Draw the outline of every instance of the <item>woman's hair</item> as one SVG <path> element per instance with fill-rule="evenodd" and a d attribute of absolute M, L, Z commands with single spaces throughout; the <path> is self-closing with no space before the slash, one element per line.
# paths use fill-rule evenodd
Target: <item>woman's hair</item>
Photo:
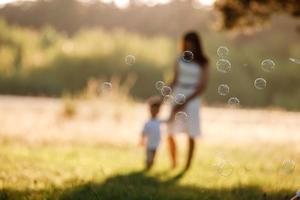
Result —
<path fill-rule="evenodd" d="M 186 33 L 183 38 L 183 48 L 186 48 L 187 43 L 188 43 L 192 46 L 188 49 L 184 49 L 184 51 L 188 50 L 192 52 L 194 57 L 194 61 L 198 63 L 202 67 L 207 67 L 209 62 L 208 58 L 207 57 L 204 53 L 202 47 L 202 43 L 200 37 L 196 32 L 192 31 Z"/>

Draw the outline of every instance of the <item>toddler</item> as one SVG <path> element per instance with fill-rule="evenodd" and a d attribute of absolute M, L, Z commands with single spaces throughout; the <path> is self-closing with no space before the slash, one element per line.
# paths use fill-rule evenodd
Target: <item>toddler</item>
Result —
<path fill-rule="evenodd" d="M 152 97 L 148 100 L 149 108 L 151 116 L 151 119 L 146 122 L 142 131 L 141 144 L 145 146 L 146 148 L 146 169 L 148 170 L 152 167 L 154 160 L 157 148 L 158 148 L 161 138 L 161 129 L 160 131 L 161 120 L 158 119 L 157 116 L 159 112 L 162 101 L 160 97 L 156 96 Z"/>

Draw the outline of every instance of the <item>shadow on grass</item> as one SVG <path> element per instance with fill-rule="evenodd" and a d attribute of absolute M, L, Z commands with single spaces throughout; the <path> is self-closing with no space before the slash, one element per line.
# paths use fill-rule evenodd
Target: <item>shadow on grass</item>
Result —
<path fill-rule="evenodd" d="M 44 191 L 42 193 L 48 193 L 47 197 L 42 199 L 76 200 L 156 200 L 221 200 L 225 199 L 232 200 L 289 200 L 289 196 L 295 192 L 293 191 L 280 191 L 272 193 L 266 193 L 260 188 L 256 186 L 242 186 L 230 188 L 218 188 L 210 189 L 191 186 L 183 186 L 178 184 L 178 180 L 184 175 L 182 174 L 178 175 L 171 179 L 164 181 L 162 181 L 154 177 L 151 177 L 142 172 L 136 172 L 125 175 L 119 175 L 108 178 L 104 183 L 99 183 L 91 182 L 71 187 L 62 191 L 54 191 L 50 192 Z M 25 192 L 3 191 L 0 194 L 0 200 L 9 199 L 24 199 L 16 197 L 24 197 L 30 194 L 30 197 L 39 196 L 37 190 L 35 195 L 28 191 Z"/>

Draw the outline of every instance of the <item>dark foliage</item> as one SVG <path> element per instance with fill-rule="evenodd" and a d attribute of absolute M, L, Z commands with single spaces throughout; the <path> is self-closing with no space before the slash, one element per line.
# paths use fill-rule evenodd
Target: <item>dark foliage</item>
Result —
<path fill-rule="evenodd" d="M 286 13 L 294 17 L 300 17 L 300 0 L 218 0 L 215 4 L 215 8 L 221 13 L 221 28 L 228 29 L 238 28 L 251 27 L 264 23 L 267 21 L 269 21 L 272 16 L 277 13 Z"/>

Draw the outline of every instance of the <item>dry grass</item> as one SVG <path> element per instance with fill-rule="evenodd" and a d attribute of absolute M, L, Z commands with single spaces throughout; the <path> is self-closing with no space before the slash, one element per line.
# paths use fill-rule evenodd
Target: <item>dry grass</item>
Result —
<path fill-rule="evenodd" d="M 136 148 L 143 123 L 147 118 L 147 106 L 124 97 L 119 97 L 115 92 L 101 97 L 84 95 L 76 99 L 76 114 L 71 118 L 61 115 L 65 109 L 64 99 L 3 96 L 0 97 L 0 162 L 0 199 L 77 199 L 148 199 L 150 194 L 155 199 L 197 199 L 201 196 L 205 199 L 262 199 L 282 200 L 292 195 L 299 185 L 299 180 L 296 175 L 300 173 L 298 167 L 300 151 L 299 145 L 300 133 L 300 114 L 275 110 L 253 110 L 224 108 L 202 107 L 203 136 L 197 150 L 193 166 L 189 173 L 177 183 L 170 184 L 169 180 L 179 171 L 165 172 L 169 165 L 164 145 L 159 151 L 156 164 L 150 175 L 136 172 L 142 168 L 144 154 L 140 148 Z M 214 167 L 219 158 L 224 158 L 232 163 L 233 171 L 232 175 L 225 177 L 219 176 Z M 290 170 L 282 165 L 283 161 L 290 159 L 295 162 L 297 168 Z M 179 156 L 180 166 L 184 161 L 184 148 L 180 148 Z M 168 108 L 164 107 L 160 117 L 165 118 L 168 114 Z M 179 135 L 180 147 L 184 146 L 183 135 Z M 132 187 L 132 192 L 126 192 L 128 182 Z M 104 198 L 94 198 L 94 193 Z M 156 184 L 143 184 L 152 181 Z M 162 177 L 156 174 L 162 173 Z"/>
<path fill-rule="evenodd" d="M 147 106 L 142 103 L 134 103 L 125 99 L 117 100 L 109 95 L 101 98 L 84 98 L 78 101 L 74 104 L 76 112 L 72 118 L 66 118 L 61 114 L 65 109 L 65 101 L 61 99 L 5 96 L 0 96 L 0 135 L 1 141 L 16 140 L 31 144 L 38 143 L 96 143 L 132 144 L 137 143 L 141 128 L 148 115 Z M 264 144 L 275 143 L 281 145 L 287 145 L 299 152 L 299 148 L 296 144 L 300 137 L 300 113 L 295 113 L 276 110 L 252 110 L 224 108 L 204 107 L 201 112 L 203 137 L 201 142 L 219 144 L 219 143 L 242 145 L 259 143 Z M 168 117 L 168 108 L 164 107 L 160 117 L 164 118 Z"/>

